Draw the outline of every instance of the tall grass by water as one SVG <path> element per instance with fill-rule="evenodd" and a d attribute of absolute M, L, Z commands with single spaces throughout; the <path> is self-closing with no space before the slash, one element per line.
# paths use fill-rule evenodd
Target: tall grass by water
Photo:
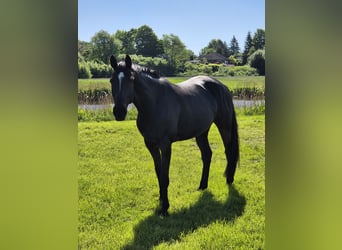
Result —
<path fill-rule="evenodd" d="M 242 99 L 264 99 L 265 95 L 265 77 L 261 76 L 253 76 L 249 77 L 216 77 L 231 90 L 232 94 L 235 98 Z M 78 79 L 78 104 L 103 104 L 112 102 L 111 87 L 108 79 Z M 172 83 L 176 84 L 186 80 L 188 77 L 171 77 L 167 79 Z"/>

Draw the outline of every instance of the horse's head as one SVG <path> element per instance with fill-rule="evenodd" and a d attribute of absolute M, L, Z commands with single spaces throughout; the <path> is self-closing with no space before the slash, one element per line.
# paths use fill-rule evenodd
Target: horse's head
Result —
<path fill-rule="evenodd" d="M 131 58 L 127 55 L 124 62 L 119 62 L 118 64 L 116 58 L 112 55 L 110 59 L 111 65 L 114 70 L 114 72 L 110 80 L 111 84 L 112 91 L 112 95 L 114 100 L 114 104 L 113 113 L 116 120 L 121 121 L 125 119 L 127 112 L 127 108 L 129 103 L 133 102 L 134 95 L 134 91 L 133 80 L 134 82 L 132 67 L 132 63 Z"/>

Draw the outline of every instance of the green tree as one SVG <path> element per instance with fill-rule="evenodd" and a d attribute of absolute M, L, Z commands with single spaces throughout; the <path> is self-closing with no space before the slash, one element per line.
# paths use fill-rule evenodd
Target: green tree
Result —
<path fill-rule="evenodd" d="M 164 52 L 166 55 L 166 59 L 167 57 L 170 66 L 175 70 L 179 68 L 184 66 L 185 61 L 190 59 L 190 54 L 188 50 L 186 50 L 186 46 L 183 43 L 179 38 L 179 37 L 173 34 L 169 34 L 171 35 L 163 35 L 163 44 Z"/>
<path fill-rule="evenodd" d="M 265 48 L 265 31 L 262 29 L 257 29 L 257 30 L 254 35 L 252 41 L 253 46 L 255 50 L 257 50 L 261 49 L 261 50 Z"/>
<path fill-rule="evenodd" d="M 110 57 L 112 54 L 117 55 L 119 54 L 121 46 L 121 41 L 112 36 L 107 32 L 103 30 L 102 30 L 98 32 L 91 38 L 91 48 L 90 59 L 100 61 L 106 64 L 110 63 L 109 62 Z"/>
<path fill-rule="evenodd" d="M 201 50 L 200 54 L 202 55 L 206 55 L 210 53 L 215 52 L 220 54 L 226 57 L 228 57 L 229 53 L 229 51 L 228 47 L 226 43 L 219 39 L 212 39 L 206 47 Z"/>
<path fill-rule="evenodd" d="M 79 57 L 82 57 L 82 59 L 87 60 L 91 59 L 90 58 L 91 48 L 91 44 L 89 42 L 83 41 L 78 40 L 78 49 Z"/>
<path fill-rule="evenodd" d="M 132 29 L 129 31 L 119 30 L 118 29 L 114 35 L 114 37 L 120 40 L 122 44 L 122 45 L 120 52 L 122 54 L 136 54 L 135 41 L 135 39 L 137 31 L 136 29 Z"/>
<path fill-rule="evenodd" d="M 247 34 L 246 40 L 245 41 L 244 50 L 242 56 L 242 63 L 244 66 L 247 62 L 247 60 L 250 55 L 250 50 L 253 45 L 252 42 L 252 38 L 250 30 Z"/>
<path fill-rule="evenodd" d="M 195 53 L 191 50 L 187 49 L 187 53 L 189 61 L 190 60 L 194 60 L 196 57 Z"/>
<path fill-rule="evenodd" d="M 216 52 L 216 50 L 214 48 L 210 47 L 207 46 L 207 47 L 202 48 L 200 52 L 200 55 L 204 55 L 203 56 L 208 54 Z"/>
<path fill-rule="evenodd" d="M 148 57 L 154 57 L 162 54 L 163 52 L 163 42 L 160 40 L 158 38 L 151 28 L 147 25 L 143 25 L 137 29 L 135 39 L 136 52 L 138 55 L 142 55 Z"/>

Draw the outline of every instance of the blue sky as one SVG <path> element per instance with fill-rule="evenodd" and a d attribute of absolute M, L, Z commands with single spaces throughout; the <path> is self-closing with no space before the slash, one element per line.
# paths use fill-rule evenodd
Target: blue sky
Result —
<path fill-rule="evenodd" d="M 242 51 L 247 34 L 249 30 L 253 34 L 259 28 L 265 29 L 265 0 L 171 0 L 111 0 L 78 0 L 78 40 L 89 41 L 94 34 L 100 30 L 104 30 L 112 34 L 119 30 L 124 30 L 128 31 L 132 28 L 137 28 L 145 24 L 151 27 L 157 36 L 161 39 L 163 34 L 176 34 L 186 46 L 196 54 L 209 43 L 211 39 L 221 39 L 229 44 L 234 34 Z"/>

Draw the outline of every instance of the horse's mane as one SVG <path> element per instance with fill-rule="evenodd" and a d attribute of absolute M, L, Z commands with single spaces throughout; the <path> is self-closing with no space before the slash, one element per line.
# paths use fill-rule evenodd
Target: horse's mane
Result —
<path fill-rule="evenodd" d="M 132 70 L 137 73 L 142 73 L 152 78 L 156 79 L 160 79 L 161 77 L 158 71 L 152 69 L 147 67 L 141 66 L 137 64 L 132 64 Z M 125 66 L 125 62 L 122 61 L 118 63 L 118 67 L 123 69 L 127 66 Z"/>
<path fill-rule="evenodd" d="M 160 75 L 159 72 L 149 68 L 148 67 L 144 67 L 136 64 L 133 64 L 132 67 L 133 70 L 138 73 L 143 73 L 151 77 L 156 79 L 160 79 Z"/>

